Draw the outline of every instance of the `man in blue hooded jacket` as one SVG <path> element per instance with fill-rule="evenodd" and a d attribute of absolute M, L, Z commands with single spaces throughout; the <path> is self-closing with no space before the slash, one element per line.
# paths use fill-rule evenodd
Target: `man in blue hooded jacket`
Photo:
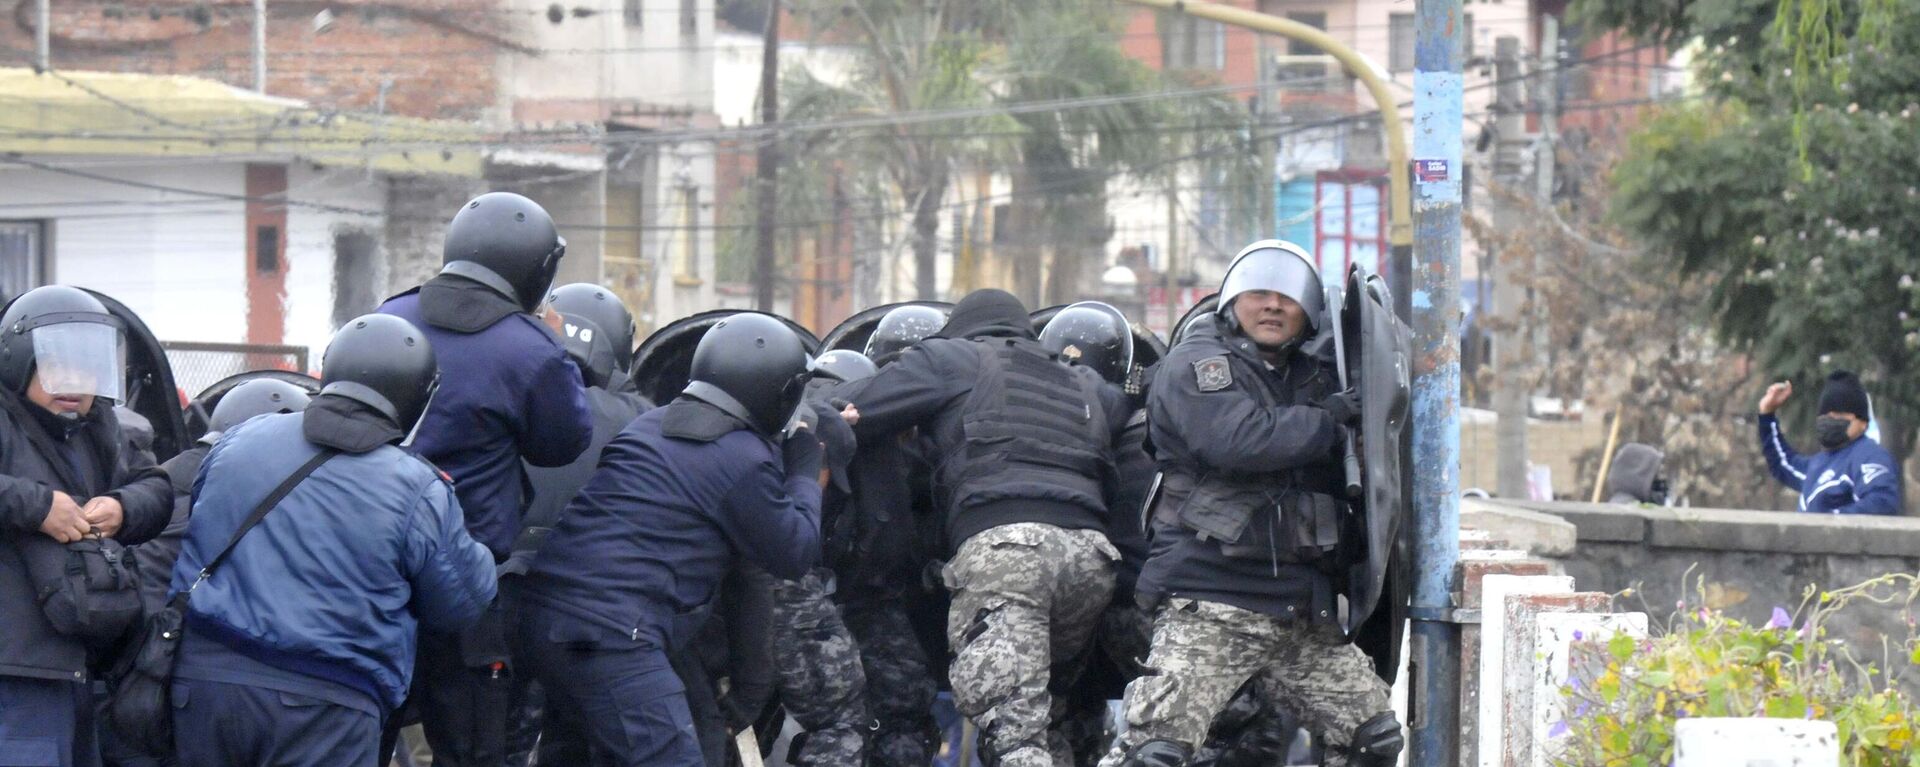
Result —
<path fill-rule="evenodd" d="M 1758 429 L 1761 448 L 1774 477 L 1799 494 L 1799 511 L 1812 513 L 1898 515 L 1902 508 L 1901 482 L 1895 461 L 1881 445 L 1866 435 L 1871 409 L 1865 389 L 1856 375 L 1844 370 L 1830 374 L 1820 395 L 1815 433 L 1823 451 L 1812 455 L 1799 455 L 1781 433 L 1776 411 L 1793 394 L 1790 381 L 1771 384 L 1759 405 Z"/>
<path fill-rule="evenodd" d="M 388 300 L 379 311 L 404 318 L 422 331 L 438 353 L 442 385 L 433 408 L 423 418 L 413 450 L 451 475 L 471 535 L 491 552 L 496 563 L 508 560 L 527 508 L 525 463 L 540 467 L 566 467 L 588 447 L 593 433 L 581 371 L 568 357 L 557 334 L 533 315 L 546 297 L 566 245 L 545 210 L 524 196 L 497 192 L 476 197 L 458 212 L 447 229 L 442 272 L 419 288 Z M 497 767 L 504 762 L 513 671 L 504 631 L 513 621 L 505 602 L 493 604 L 480 623 L 460 635 L 425 631 L 411 708 L 417 708 L 438 767 Z M 392 744 L 402 719 L 390 723 L 387 742 Z"/>

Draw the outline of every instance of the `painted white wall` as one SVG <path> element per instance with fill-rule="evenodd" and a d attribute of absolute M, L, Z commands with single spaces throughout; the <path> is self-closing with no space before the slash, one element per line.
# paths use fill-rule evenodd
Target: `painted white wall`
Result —
<path fill-rule="evenodd" d="M 159 190 L 34 169 L 0 169 L 0 218 L 42 220 L 52 224 L 46 277 L 53 282 L 83 286 L 109 294 L 134 309 L 161 339 L 238 342 L 244 339 L 246 314 L 244 214 L 242 202 Z M 142 160 L 110 165 L 97 159 L 45 158 L 47 162 L 78 171 L 129 182 L 237 196 L 244 193 L 244 165 L 237 163 L 186 163 L 176 160 Z"/>
<path fill-rule="evenodd" d="M 309 347 L 311 364 L 316 365 L 333 331 L 335 235 L 342 230 L 357 229 L 371 233 L 377 242 L 384 240 L 386 184 L 380 175 L 370 176 L 360 169 L 317 169 L 307 163 L 294 163 L 288 170 L 289 199 L 305 204 L 288 208 L 285 343 Z M 372 215 L 315 207 L 323 205 L 341 209 L 374 211 Z M 384 266 L 385 258 L 378 245 L 374 263 Z M 385 284 L 384 275 L 375 274 L 375 285 Z M 372 311 L 371 305 L 360 311 Z"/>
<path fill-rule="evenodd" d="M 583 17 L 568 16 L 555 24 L 545 15 L 551 3 L 544 0 L 509 0 L 505 4 L 519 20 L 516 38 L 541 51 L 537 54 L 512 53 L 502 56 L 503 99 L 577 100 L 618 99 L 688 107 L 700 112 L 712 111 L 714 103 L 714 0 L 626 0 L 595 7 L 602 12 Z M 680 15 L 683 2 L 695 2 L 695 33 L 683 35 Z M 629 25 L 624 12 L 626 3 L 638 4 L 640 26 Z"/>
<path fill-rule="evenodd" d="M 83 286 L 109 294 L 135 310 L 162 341 L 243 342 L 246 336 L 248 262 L 243 202 L 155 190 L 47 171 L 0 170 L 0 218 L 50 221 L 52 226 L 47 276 L 54 282 Z M 289 198 L 300 202 L 377 212 L 372 216 L 295 204 L 289 209 L 286 237 L 287 298 L 286 343 L 309 346 L 316 358 L 332 333 L 334 233 L 344 227 L 361 227 L 383 240 L 385 181 L 353 169 L 316 171 L 310 164 L 296 163 L 289 167 Z M 244 164 L 232 163 L 56 158 L 48 162 L 123 181 L 237 196 L 245 194 Z"/>

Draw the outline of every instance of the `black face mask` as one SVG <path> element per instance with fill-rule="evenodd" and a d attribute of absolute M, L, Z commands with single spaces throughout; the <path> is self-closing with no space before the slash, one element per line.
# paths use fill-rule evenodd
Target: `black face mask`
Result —
<path fill-rule="evenodd" d="M 1849 432 L 1851 423 L 1850 419 L 1826 416 L 1819 416 L 1816 421 L 1816 432 L 1819 443 L 1825 448 L 1831 450 L 1847 444 L 1851 439 Z"/>

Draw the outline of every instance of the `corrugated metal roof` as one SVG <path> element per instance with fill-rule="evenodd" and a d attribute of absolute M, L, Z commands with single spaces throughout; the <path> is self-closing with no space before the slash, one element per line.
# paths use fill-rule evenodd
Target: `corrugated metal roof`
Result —
<path fill-rule="evenodd" d="M 0 152 L 27 155 L 258 158 L 292 157 L 332 166 L 363 166 L 393 174 L 437 174 L 480 177 L 482 170 L 484 131 L 471 123 L 323 111 L 296 100 L 267 96 L 206 79 L 181 76 L 69 71 L 40 74 L 26 68 L 0 68 Z"/>

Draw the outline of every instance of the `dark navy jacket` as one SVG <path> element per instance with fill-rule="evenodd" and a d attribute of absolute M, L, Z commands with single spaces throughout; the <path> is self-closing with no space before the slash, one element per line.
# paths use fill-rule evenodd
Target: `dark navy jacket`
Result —
<path fill-rule="evenodd" d="M 189 595 L 188 634 L 259 662 L 246 670 L 219 651 L 197 653 L 183 647 L 176 674 L 181 677 L 314 694 L 298 677 L 317 678 L 364 694 L 362 701 L 332 699 L 341 705 L 397 707 L 406 696 L 414 666 L 418 626 L 454 633 L 475 622 L 496 594 L 494 565 L 485 549 L 468 537 L 454 493 L 434 467 L 394 445 L 377 440 L 363 452 L 337 454 L 300 483 L 242 539 L 223 566 Z M 173 594 L 191 588 L 205 562 L 220 551 L 252 509 L 282 481 L 320 450 L 303 431 L 305 419 L 337 417 L 336 397 L 322 395 L 303 413 L 260 416 L 226 432 L 207 456 L 195 481 L 193 510 L 172 581 Z"/>
<path fill-rule="evenodd" d="M 1269 368 L 1246 338 L 1225 333 L 1219 322 L 1206 322 L 1189 331 L 1160 364 L 1148 391 L 1148 422 L 1155 455 L 1163 470 L 1198 477 L 1217 475 L 1259 476 L 1291 470 L 1307 492 L 1334 493 L 1343 477 L 1335 450 L 1341 433 L 1327 411 L 1309 404 L 1335 390 L 1328 362 L 1296 349 L 1277 370 Z M 1154 509 L 1150 555 L 1136 586 L 1143 606 L 1171 596 L 1219 602 L 1283 618 L 1299 618 L 1303 611 L 1331 613 L 1336 603 L 1332 581 L 1316 567 L 1225 556 L 1218 541 L 1209 541 L 1171 517 L 1173 510 Z M 1229 363 L 1229 380 L 1201 382 L 1201 364 L 1223 356 Z M 1257 515 L 1247 533 L 1253 540 L 1273 540 L 1272 515 Z M 1266 405 L 1256 387 L 1262 387 L 1275 405 Z"/>
<path fill-rule="evenodd" d="M 1759 419 L 1759 439 L 1771 472 L 1780 482 L 1799 493 L 1799 511 L 1815 513 L 1899 515 L 1902 508 L 1902 496 L 1898 465 L 1887 451 L 1872 439 L 1862 437 L 1838 448 L 1807 456 L 1797 454 L 1781 433 L 1778 420 L 1774 415 L 1762 414 Z"/>
<path fill-rule="evenodd" d="M 635 418 L 602 452 L 599 470 L 565 510 L 534 564 L 523 591 L 528 607 L 546 610 L 547 635 L 535 638 L 577 647 L 670 649 L 684 642 L 705 619 L 716 588 L 738 557 L 754 562 L 780 578 L 798 579 L 817 563 L 820 551 L 818 466 L 820 450 L 814 442 L 789 476 L 781 448 L 705 403 L 684 398 Z M 688 420 L 708 425 L 702 439 L 675 435 Z"/>
<path fill-rule="evenodd" d="M 487 547 L 498 561 L 505 561 L 521 528 L 527 493 L 522 460 L 537 466 L 565 466 L 587 449 L 592 431 L 581 375 L 551 330 L 497 296 L 454 287 L 454 300 L 432 290 L 448 283 L 465 283 L 456 277 L 441 276 L 423 288 L 389 299 L 379 311 L 404 318 L 425 332 L 434 349 L 440 368 L 440 387 L 419 428 L 413 449 L 451 476 L 473 538 Z M 424 304 L 462 299 L 491 309 L 469 323 L 451 322 Z M 432 321 L 437 319 L 472 331 L 450 328 Z"/>

